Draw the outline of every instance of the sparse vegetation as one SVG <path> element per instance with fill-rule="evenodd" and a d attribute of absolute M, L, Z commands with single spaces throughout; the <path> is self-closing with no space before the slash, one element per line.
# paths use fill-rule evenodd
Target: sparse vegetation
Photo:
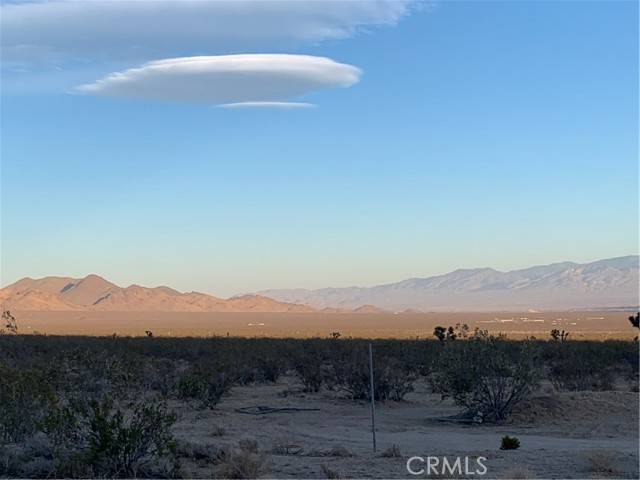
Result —
<path fill-rule="evenodd" d="M 168 477 L 188 474 L 180 469 L 178 459 L 209 465 L 219 475 L 237 479 L 267 474 L 267 456 L 249 439 L 232 448 L 176 443 L 172 434 L 175 417 L 166 405 L 186 405 L 200 409 L 215 409 L 235 385 L 271 384 L 284 374 L 295 375 L 305 393 L 292 389 L 301 401 L 323 389 L 322 395 L 367 401 L 369 395 L 368 340 L 324 338 L 303 340 L 277 339 L 126 337 L 50 337 L 30 335 L 2 335 L 0 345 L 0 476 L 37 478 L 70 477 Z M 626 341 L 587 342 L 511 341 L 478 330 L 470 335 L 461 327 L 452 329 L 452 337 L 444 342 L 427 340 L 374 340 L 375 397 L 379 400 L 402 400 L 420 377 L 426 378 L 433 391 L 450 397 L 468 413 L 485 421 L 503 421 L 522 398 L 530 394 L 544 376 L 560 390 L 607 389 L 623 380 L 637 383 L 638 344 Z M 279 442 L 271 451 L 290 456 L 299 450 L 297 445 Z M 353 453 L 343 447 L 317 450 L 319 456 L 348 456 Z M 226 434 L 224 426 L 218 424 L 203 435 L 211 438 Z M 392 458 L 401 455 L 396 446 L 381 453 Z"/>
<path fill-rule="evenodd" d="M 56 396 L 54 391 L 46 381 L 43 372 L 37 369 L 25 368 L 26 369 L 4 368 L 0 367 L 0 442 L 19 442 L 36 432 L 48 413 L 54 408 L 56 401 Z"/>
<path fill-rule="evenodd" d="M 621 348 L 623 344 L 633 345 L 629 342 L 572 342 L 565 344 L 553 342 L 545 352 L 546 357 L 544 362 L 547 368 L 547 376 L 557 390 L 577 391 L 590 390 L 604 391 L 613 389 L 616 377 L 629 376 L 633 370 L 637 372 L 638 352 Z"/>

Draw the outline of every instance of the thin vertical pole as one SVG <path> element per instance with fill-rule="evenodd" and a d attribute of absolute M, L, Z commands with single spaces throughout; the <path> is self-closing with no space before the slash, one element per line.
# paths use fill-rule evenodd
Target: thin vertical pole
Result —
<path fill-rule="evenodd" d="M 369 343 L 369 360 L 370 382 L 371 413 L 372 438 L 373 444 L 373 452 L 376 453 L 376 439 L 375 416 L 375 398 L 374 381 L 373 360 L 373 356 L 372 343 Z"/>

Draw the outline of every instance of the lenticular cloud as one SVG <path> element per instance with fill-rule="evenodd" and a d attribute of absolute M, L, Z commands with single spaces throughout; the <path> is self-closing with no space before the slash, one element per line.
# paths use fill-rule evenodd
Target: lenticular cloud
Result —
<path fill-rule="evenodd" d="M 275 104 L 282 105 L 288 100 L 295 99 L 318 90 L 351 86 L 359 81 L 361 70 L 353 66 L 336 62 L 328 58 L 303 55 L 269 54 L 235 55 L 184 57 L 155 61 L 121 72 L 111 74 L 93 83 L 77 87 L 76 91 L 81 93 L 108 96 L 156 100 L 206 103 L 218 105 L 232 104 L 261 105 Z"/>

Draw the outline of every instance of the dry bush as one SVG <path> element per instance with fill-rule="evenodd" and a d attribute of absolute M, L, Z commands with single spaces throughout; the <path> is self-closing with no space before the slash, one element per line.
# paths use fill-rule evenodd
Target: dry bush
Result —
<path fill-rule="evenodd" d="M 257 451 L 257 444 L 249 444 L 240 442 L 237 448 L 233 448 L 222 453 L 216 472 L 218 478 L 235 479 L 251 479 L 258 478 L 268 473 L 268 465 L 265 453 Z"/>
<path fill-rule="evenodd" d="M 141 379 L 144 390 L 158 392 L 164 397 L 169 396 L 174 391 L 181 376 L 189 366 L 183 362 L 171 359 L 151 357 L 146 360 L 143 364 L 142 379 Z"/>
<path fill-rule="evenodd" d="M 274 442 L 270 451 L 271 454 L 278 455 L 298 455 L 302 453 L 303 447 L 298 444 L 294 443 L 291 439 L 287 438 L 281 438 Z"/>
<path fill-rule="evenodd" d="M 303 391 L 309 393 L 315 393 L 319 392 L 326 378 L 326 371 L 321 363 L 317 363 L 310 359 L 305 360 L 300 360 L 295 366 L 296 373 L 303 386 Z"/>
<path fill-rule="evenodd" d="M 261 358 L 252 358 L 245 369 L 240 373 L 238 382 L 243 385 L 254 383 L 275 383 L 281 375 L 285 373 L 287 365 L 281 355 L 275 354 L 271 355 L 267 355 Z"/>
<path fill-rule="evenodd" d="M 385 458 L 398 458 L 402 457 L 400 449 L 398 445 L 394 444 L 382 452 L 379 456 Z"/>
<path fill-rule="evenodd" d="M 225 436 L 226 434 L 226 430 L 224 427 L 218 426 L 214 426 L 210 432 L 210 436 L 214 437 L 218 437 Z"/>
<path fill-rule="evenodd" d="M 332 479 L 337 480 L 346 478 L 345 476 L 336 470 L 331 469 L 327 465 L 323 464 L 322 466 L 321 464 L 321 469 L 322 473 L 326 479 Z"/>
<path fill-rule="evenodd" d="M 347 448 L 341 445 L 335 445 L 325 453 L 326 456 L 337 457 L 352 457 L 353 455 Z"/>
<path fill-rule="evenodd" d="M 216 463 L 219 459 L 222 451 L 213 445 L 204 445 L 183 440 L 178 442 L 177 441 L 176 454 L 179 456 L 189 458 L 195 461 L 209 463 Z"/>
<path fill-rule="evenodd" d="M 256 453 L 259 451 L 259 445 L 257 441 L 257 440 L 250 438 L 246 438 L 239 440 L 238 445 L 240 449 L 245 450 L 249 452 Z"/>
<path fill-rule="evenodd" d="M 598 477 L 615 477 L 619 476 L 619 472 L 616 467 L 616 456 L 614 452 L 607 450 L 594 450 L 585 452 L 584 456 L 587 466 L 587 471 L 592 474 Z"/>

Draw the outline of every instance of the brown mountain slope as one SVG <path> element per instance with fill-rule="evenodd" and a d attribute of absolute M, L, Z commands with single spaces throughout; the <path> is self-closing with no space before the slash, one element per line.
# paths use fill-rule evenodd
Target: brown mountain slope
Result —
<path fill-rule="evenodd" d="M 91 309 L 95 310 L 146 311 L 188 311 L 192 312 L 213 311 L 227 311 L 227 301 L 209 295 L 193 293 L 187 293 L 183 294 L 164 287 L 149 288 L 133 285 L 126 288 L 111 289 L 94 302 Z"/>
<path fill-rule="evenodd" d="M 312 312 L 315 310 L 308 306 L 277 301 L 267 297 L 259 295 L 242 295 L 244 296 L 233 297 L 227 300 L 233 309 L 241 311 L 260 312 Z"/>
<path fill-rule="evenodd" d="M 36 290 L 53 294 L 58 294 L 67 284 L 78 281 L 69 277 L 60 277 L 52 276 L 39 279 L 24 278 L 1 290 L 14 289 L 15 291 Z"/>
<path fill-rule="evenodd" d="M 248 295 L 223 299 L 196 292 L 182 293 L 167 287 L 148 288 L 134 285 L 124 288 L 118 286 L 96 275 L 89 275 L 81 279 L 65 277 L 47 277 L 40 279 L 25 278 L 0 290 L 0 302 L 3 308 L 18 310 L 89 310 L 112 311 L 237 312 L 299 312 L 314 311 L 310 307 L 277 301 L 258 295 Z"/>
<path fill-rule="evenodd" d="M 64 299 L 74 304 L 87 307 L 90 307 L 110 293 L 121 289 L 117 286 L 101 277 L 93 274 L 79 280 L 73 280 L 63 287 L 58 293 Z"/>
<path fill-rule="evenodd" d="M 3 309 L 11 310 L 40 311 L 66 311 L 81 310 L 82 308 L 65 301 L 55 294 L 40 290 L 35 289 L 17 290 L 2 289 L 0 292 L 0 303 Z"/>
<path fill-rule="evenodd" d="M 388 313 L 388 311 L 380 308 L 373 305 L 367 304 L 365 304 L 353 309 L 354 314 L 355 313 L 372 314 L 384 313 Z"/>

